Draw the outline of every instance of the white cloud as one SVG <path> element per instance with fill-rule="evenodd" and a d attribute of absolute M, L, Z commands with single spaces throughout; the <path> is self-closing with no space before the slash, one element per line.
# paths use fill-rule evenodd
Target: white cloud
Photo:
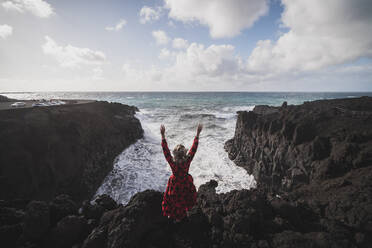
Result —
<path fill-rule="evenodd" d="M 228 44 L 224 45 L 216 45 L 204 46 L 203 44 L 193 43 L 183 50 L 171 50 L 164 48 L 160 49 L 159 59 L 168 59 L 162 68 L 153 66 L 145 68 L 144 64 L 139 62 L 137 66 L 129 63 L 123 66 L 124 77 L 127 83 L 126 86 L 133 90 L 146 90 L 150 89 L 167 90 L 264 90 L 299 90 L 310 91 L 316 89 L 332 90 L 349 89 L 354 89 L 345 82 L 340 78 L 350 81 L 356 80 L 361 83 L 359 87 L 365 87 L 367 81 L 371 74 L 370 69 L 372 64 L 360 66 L 349 66 L 349 65 L 327 68 L 309 72 L 303 71 L 299 72 L 293 71 L 288 71 L 284 73 L 278 73 L 269 69 L 261 72 L 249 70 L 246 62 L 237 55 L 234 46 Z M 340 80 L 343 83 L 340 87 Z M 324 82 L 329 82 L 325 86 Z"/>
<path fill-rule="evenodd" d="M 152 35 L 155 39 L 157 44 L 160 45 L 164 45 L 168 44 L 169 40 L 169 38 L 165 32 L 161 30 L 157 30 L 152 32 Z"/>
<path fill-rule="evenodd" d="M 0 25 L 0 38 L 5 39 L 11 35 L 12 35 L 13 32 L 13 28 L 10 26 L 6 24 L 2 25 Z"/>
<path fill-rule="evenodd" d="M 171 59 L 169 64 L 162 68 L 152 66 L 149 68 L 144 68 L 141 62 L 140 66 L 127 63 L 123 65 L 123 73 L 127 82 L 137 89 L 145 86 L 154 88 L 155 83 L 159 89 L 178 89 L 189 90 L 193 87 L 200 89 L 206 85 L 218 82 L 222 86 L 221 81 L 230 83 L 233 81 L 240 80 L 237 75 L 243 75 L 244 65 L 241 59 L 235 55 L 235 50 L 233 46 L 229 45 L 212 45 L 206 48 L 203 44 L 192 43 L 186 50 L 172 51 L 165 48 L 161 49 L 159 56 L 162 59 Z M 209 85 L 209 87 L 215 87 L 219 88 L 218 85 Z M 196 85 L 192 83 L 197 82 Z"/>
<path fill-rule="evenodd" d="M 259 18 L 267 13 L 268 9 L 269 0 L 164 0 L 166 8 L 170 9 L 169 17 L 184 22 L 190 22 L 197 21 L 204 25 L 208 26 L 210 29 L 210 34 L 213 38 L 232 37 L 240 34 L 241 30 L 251 27 Z"/>
<path fill-rule="evenodd" d="M 101 67 L 97 67 L 93 69 L 92 74 L 93 74 L 92 76 L 92 80 L 99 81 L 97 80 L 102 80 L 104 79 L 103 75 L 103 71 Z"/>
<path fill-rule="evenodd" d="M 282 0 L 284 11 L 281 18 L 283 25 L 289 29 L 289 31 L 281 35 L 277 41 L 265 40 L 259 41 L 248 60 L 248 70 L 254 73 L 281 73 L 299 71 L 311 71 L 318 70 L 333 65 L 341 64 L 354 61 L 362 57 L 372 57 L 372 34 L 371 30 L 372 22 L 372 2 L 363 0 L 332 0 L 328 1 L 318 0 L 306 1 L 308 0 Z"/>
<path fill-rule="evenodd" d="M 140 21 L 142 24 L 146 24 L 144 23 L 155 21 L 160 19 L 162 13 L 162 9 L 161 7 L 153 8 L 147 6 L 143 6 L 145 7 L 142 7 L 139 14 L 140 16 Z"/>
<path fill-rule="evenodd" d="M 118 23 L 114 26 L 109 26 L 105 28 L 108 31 L 118 31 L 122 29 L 127 23 L 128 22 L 124 19 L 120 19 Z"/>
<path fill-rule="evenodd" d="M 62 67 L 78 67 L 81 65 L 100 65 L 104 63 L 106 59 L 105 54 L 100 51 L 94 51 L 88 48 L 80 48 L 69 45 L 65 46 L 60 46 L 51 38 L 47 36 L 45 37 L 46 41 L 42 47 L 44 53 L 55 58 Z"/>
<path fill-rule="evenodd" d="M 3 8 L 8 11 L 16 11 L 22 13 L 24 12 L 22 5 L 20 4 L 15 3 L 10 1 L 7 1 L 2 3 Z"/>
<path fill-rule="evenodd" d="M 188 41 L 181 38 L 177 38 L 173 39 L 173 47 L 177 49 L 183 49 L 187 48 L 189 44 L 188 45 Z"/>
<path fill-rule="evenodd" d="M 48 2 L 41 0 L 9 0 L 11 1 L 6 1 L 2 3 L 3 8 L 4 8 L 8 11 L 14 11 L 22 13 L 27 12 L 29 12 L 38 17 L 43 18 L 47 18 L 54 14 L 54 11 L 52 7 Z"/>
<path fill-rule="evenodd" d="M 216 77 L 226 75 L 234 75 L 239 72 L 244 67 L 242 61 L 239 57 L 235 55 L 235 48 L 231 45 L 212 45 L 206 48 L 201 44 L 193 43 L 183 52 L 179 52 L 176 57 L 176 62 L 172 69 L 177 71 L 177 74 L 186 74 L 190 76 L 206 75 L 210 77 Z"/>

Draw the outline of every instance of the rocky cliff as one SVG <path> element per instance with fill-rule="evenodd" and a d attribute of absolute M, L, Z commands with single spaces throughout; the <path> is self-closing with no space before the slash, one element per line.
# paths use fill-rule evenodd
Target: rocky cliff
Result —
<path fill-rule="evenodd" d="M 9 200 L 0 202 L 0 245 L 7 247 L 65 247 L 84 248 L 155 247 L 214 247 L 286 248 L 291 247 L 327 248 L 370 247 L 372 240 L 372 207 L 371 114 L 372 102 L 370 98 L 317 101 L 297 106 L 289 106 L 285 104 L 281 107 L 257 106 L 253 112 L 239 112 L 235 137 L 226 144 L 230 157 L 239 165 L 254 173 L 258 182 L 258 188 L 250 190 L 236 190 L 223 194 L 216 194 L 217 181 L 211 181 L 199 187 L 197 203 L 183 222 L 175 223 L 162 215 L 161 210 L 162 193 L 151 190 L 137 193 L 126 206 L 116 204 L 111 198 L 105 195 L 101 196 L 92 204 L 86 200 L 81 206 L 67 195 L 60 195 L 49 201 Z"/>
<path fill-rule="evenodd" d="M 225 146 L 230 158 L 238 165 L 244 167 L 261 185 L 276 193 L 287 192 L 305 184 L 319 183 L 325 180 L 339 177 L 355 170 L 361 170 L 372 165 L 372 98 L 364 97 L 355 99 L 347 99 L 325 100 L 309 102 L 296 106 L 288 106 L 284 103 L 282 107 L 256 106 L 254 110 L 249 112 L 239 112 L 237 120 L 234 138 L 226 142 Z"/>
<path fill-rule="evenodd" d="M 288 106 L 284 104 L 280 107 L 258 106 L 251 112 L 240 112 L 238 116 L 234 138 L 226 142 L 225 147 L 230 157 L 237 165 L 241 166 L 254 175 L 258 183 L 258 188 L 268 192 L 272 199 L 296 208 L 313 216 L 310 220 L 295 212 L 287 211 L 287 218 L 292 215 L 297 216 L 299 223 L 303 222 L 305 229 L 296 228 L 294 223 L 290 224 L 291 230 L 300 231 L 303 237 L 315 231 L 326 231 L 328 235 L 336 237 L 341 243 L 330 242 L 328 247 L 333 246 L 338 247 L 345 246 L 348 241 L 350 247 L 355 246 L 366 247 L 371 243 L 372 223 L 372 98 L 368 97 L 363 98 L 327 100 L 309 102 L 296 106 Z M 290 234 L 287 238 L 297 238 Z"/>
<path fill-rule="evenodd" d="M 91 102 L 91 103 L 55 106 L 0 110 L 0 199 L 39 199 L 48 200 L 59 194 L 69 194 L 75 200 L 80 201 L 90 198 L 101 184 L 103 179 L 112 168 L 114 158 L 127 147 L 143 136 L 143 131 L 139 120 L 133 117 L 137 108 L 116 103 L 100 102 Z"/>

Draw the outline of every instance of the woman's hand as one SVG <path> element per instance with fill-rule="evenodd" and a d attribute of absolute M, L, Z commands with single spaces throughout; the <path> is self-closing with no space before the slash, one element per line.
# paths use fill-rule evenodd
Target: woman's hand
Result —
<path fill-rule="evenodd" d="M 199 135 L 203 128 L 203 125 L 199 123 L 197 129 L 197 137 L 199 137 Z"/>
<path fill-rule="evenodd" d="M 160 127 L 160 131 L 162 138 L 165 138 L 165 126 L 162 124 Z"/>

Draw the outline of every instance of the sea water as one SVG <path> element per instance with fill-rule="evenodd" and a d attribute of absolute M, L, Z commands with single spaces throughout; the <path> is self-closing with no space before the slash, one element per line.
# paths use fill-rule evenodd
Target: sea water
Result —
<path fill-rule="evenodd" d="M 264 93 L 246 92 L 36 92 L 26 92 L 22 93 L 10 93 L 2 94 L 11 98 L 22 99 L 86 99 L 103 100 L 137 106 L 140 111 L 135 115 L 141 122 L 144 132 L 144 137 L 118 155 L 114 162 L 113 169 L 107 176 L 95 195 L 107 194 L 117 201 L 124 204 L 136 193 L 148 189 L 164 191 L 171 172 L 162 153 L 160 130 L 160 125 L 164 124 L 166 128 L 166 136 L 170 150 L 178 144 L 182 144 L 189 148 L 196 133 L 197 124 L 202 123 L 204 128 L 200 136 L 199 147 L 190 168 L 189 173 L 193 176 L 196 187 L 212 179 L 218 181 L 217 193 L 227 192 L 236 189 L 248 189 L 256 186 L 255 179 L 242 168 L 237 166 L 229 160 L 223 144 L 234 136 L 235 127 L 237 115 L 236 111 L 251 111 L 255 105 L 265 104 L 279 106 L 286 100 L 289 104 L 300 104 L 306 101 L 321 99 L 356 97 L 367 95 L 372 96 L 372 93 L 308 93 L 268 92 Z"/>

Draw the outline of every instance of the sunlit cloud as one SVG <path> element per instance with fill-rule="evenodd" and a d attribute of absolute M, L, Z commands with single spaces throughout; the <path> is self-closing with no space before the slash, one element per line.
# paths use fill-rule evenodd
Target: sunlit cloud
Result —
<path fill-rule="evenodd" d="M 146 6 L 120 1 L 116 4 L 105 4 L 105 13 L 99 16 L 98 0 L 93 0 L 90 6 L 78 2 L 71 4 L 67 1 L 33 0 L 2 0 L 0 4 L 0 13 L 2 20 L 0 27 L 0 41 L 1 45 L 0 68 L 6 80 L 2 81 L 7 89 L 12 89 L 12 83 L 16 78 L 18 82 L 29 79 L 53 90 L 53 84 L 45 86 L 50 78 L 78 82 L 94 87 L 107 87 L 113 90 L 120 86 L 123 91 L 128 84 L 133 88 L 150 90 L 169 89 L 238 90 L 242 89 L 281 90 L 283 85 L 295 90 L 311 89 L 312 80 L 318 83 L 314 90 L 332 89 L 327 82 L 333 82 L 334 90 L 352 89 L 355 85 L 355 90 L 372 89 L 369 70 L 372 64 L 372 14 L 372 2 L 364 0 L 311 1 L 301 0 L 176 0 L 163 0 L 161 6 L 156 2 L 146 2 Z M 84 13 L 78 11 L 83 7 L 87 9 Z"/>
<path fill-rule="evenodd" d="M 354 61 L 363 57 L 372 57 L 372 31 L 371 33 L 372 17 L 371 13 L 372 7 L 372 2 L 360 0 L 348 1 L 350 0 L 328 1 L 316 0 L 310 1 L 282 0 L 284 7 L 284 11 L 281 18 L 282 23 L 285 27 L 290 28 L 288 32 L 282 34 L 277 41 L 267 40 L 259 40 L 248 60 L 247 67 L 251 72 L 268 73 L 281 73 L 299 71 L 314 71 L 334 65 L 338 65 Z"/>
<path fill-rule="evenodd" d="M 8 11 L 13 11 L 21 13 L 28 12 L 29 12 L 38 17 L 43 18 L 47 18 L 54 14 L 54 10 L 52 6 L 47 2 L 42 0 L 8 0 L 10 1 L 6 1 L 1 4 L 4 9 Z"/>
<path fill-rule="evenodd" d="M 196 21 L 210 28 L 210 35 L 214 38 L 233 37 L 241 33 L 243 29 L 252 27 L 253 25 L 259 18 L 267 13 L 269 8 L 269 0 L 232 0 L 228 1 L 214 0 L 164 0 L 166 9 L 169 9 L 169 17 L 186 23 Z"/>
<path fill-rule="evenodd" d="M 44 54 L 49 55 L 55 59 L 62 67 L 78 67 L 81 65 L 100 65 L 104 63 L 106 59 L 106 57 L 104 53 L 100 51 L 94 51 L 88 48 L 83 48 L 75 47 L 71 45 L 63 46 L 57 44 L 53 39 L 48 36 L 45 37 L 46 42 L 42 46 Z"/>

